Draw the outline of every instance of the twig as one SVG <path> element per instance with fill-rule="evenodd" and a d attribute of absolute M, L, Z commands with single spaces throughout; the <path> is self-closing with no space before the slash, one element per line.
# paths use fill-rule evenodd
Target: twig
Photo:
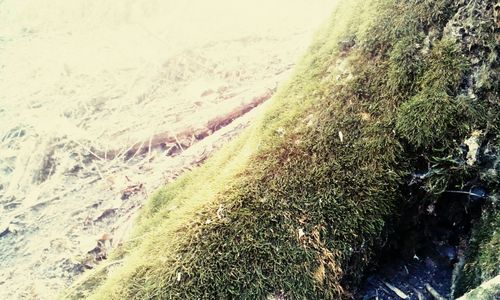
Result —
<path fill-rule="evenodd" d="M 101 172 L 99 167 L 97 163 L 94 164 L 97 171 L 101 179 L 101 180 L 105 181 L 104 178 L 103 174 Z"/>
<path fill-rule="evenodd" d="M 417 296 L 418 300 L 425 300 L 423 295 L 420 291 L 415 288 L 413 288 L 413 289 Z"/>
<path fill-rule="evenodd" d="M 164 152 L 165 156 L 169 156 L 170 151 L 176 146 L 174 145 L 172 146 L 171 146 Z"/>
<path fill-rule="evenodd" d="M 132 156 L 132 157 L 129 158 L 126 162 L 130 161 L 134 158 L 136 157 L 136 156 L 141 150 L 143 148 L 144 142 L 142 142 L 138 148 Z"/>
<path fill-rule="evenodd" d="M 88 148 L 79 142 L 73 139 L 70 139 L 70 140 L 78 145 L 95 157 L 100 160 L 103 161 L 103 159 L 98 155 Z"/>
<path fill-rule="evenodd" d="M 396 287 L 384 281 L 384 284 L 391 290 L 399 297 L 402 299 L 407 299 L 410 297 L 407 295 L 402 291 Z"/>
<path fill-rule="evenodd" d="M 485 197 L 483 196 L 485 195 L 481 195 L 468 191 L 451 190 L 447 190 L 444 192 L 449 193 L 466 194 L 470 196 L 475 196 L 481 198 Z"/>
<path fill-rule="evenodd" d="M 150 157 L 151 153 L 152 144 L 152 140 L 153 136 L 151 135 L 149 139 L 148 150 L 148 158 Z"/>
<path fill-rule="evenodd" d="M 174 139 L 175 137 L 176 142 L 182 151 L 183 153 L 184 151 L 184 149 L 180 143 L 177 137 L 178 136 L 174 134 Z"/>
<path fill-rule="evenodd" d="M 442 297 L 430 284 L 426 283 L 425 286 L 427 290 L 434 298 L 434 299 L 439 300 L 446 300 L 446 298 Z"/>
<path fill-rule="evenodd" d="M 118 160 L 119 160 L 131 150 L 132 150 L 134 146 L 140 143 L 140 141 L 138 141 L 134 143 L 128 148 L 124 151 L 119 154 L 118 156 L 113 159 L 113 161 Z"/>

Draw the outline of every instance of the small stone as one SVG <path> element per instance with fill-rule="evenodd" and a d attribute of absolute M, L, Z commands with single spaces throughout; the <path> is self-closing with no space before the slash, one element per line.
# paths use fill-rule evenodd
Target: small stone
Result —
<path fill-rule="evenodd" d="M 471 166 L 475 164 L 477 160 L 478 150 L 479 152 L 480 144 L 479 138 L 482 132 L 478 131 L 474 131 L 469 138 L 464 141 L 464 145 L 466 145 L 468 149 L 467 156 L 466 155 L 467 163 L 467 164 Z"/>
<path fill-rule="evenodd" d="M 9 227 L 4 227 L 6 228 L 0 229 L 0 237 L 6 236 L 6 235 L 10 233 Z"/>
<path fill-rule="evenodd" d="M 12 233 L 12 227 L 11 220 L 7 220 L 1 223 L 0 224 L 0 237 L 6 236 L 7 234 Z"/>

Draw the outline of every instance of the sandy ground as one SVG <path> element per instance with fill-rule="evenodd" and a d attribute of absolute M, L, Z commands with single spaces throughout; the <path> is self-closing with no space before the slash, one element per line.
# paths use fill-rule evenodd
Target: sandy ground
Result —
<path fill-rule="evenodd" d="M 215 0 L 211 1 L 197 0 L 176 1 L 0 0 L 0 299 L 50 299 L 66 287 L 86 268 L 93 267 L 87 252 L 95 247 L 97 238 L 104 233 L 113 234 L 116 240 L 125 240 L 135 214 L 152 191 L 198 164 L 243 129 L 263 108 L 259 106 L 224 127 L 219 126 L 197 139 L 194 133 L 215 118 L 225 116 L 273 90 L 289 76 L 290 70 L 309 44 L 313 33 L 328 15 L 334 4 L 325 0 L 283 0 L 265 1 Z M 179 141 L 158 143 L 141 152 L 134 151 L 139 145 L 144 150 L 153 137 L 174 137 L 191 130 L 194 138 L 182 134 Z"/>

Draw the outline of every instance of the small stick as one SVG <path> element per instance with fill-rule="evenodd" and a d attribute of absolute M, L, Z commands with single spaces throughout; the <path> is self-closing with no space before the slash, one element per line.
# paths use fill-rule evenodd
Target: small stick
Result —
<path fill-rule="evenodd" d="M 175 147 L 175 144 L 174 146 L 170 146 L 165 152 L 165 156 L 168 156 L 168 153 L 171 151 L 169 150 L 173 150 L 171 149 Z"/>
<path fill-rule="evenodd" d="M 152 137 L 151 135 L 149 139 L 148 152 L 148 158 L 149 158 L 151 154 L 152 141 Z"/>
<path fill-rule="evenodd" d="M 177 138 L 177 135 L 174 135 L 174 137 L 179 147 L 181 148 L 182 152 L 184 152 L 184 150 L 182 146 Z"/>
<path fill-rule="evenodd" d="M 391 290 L 399 297 L 402 299 L 409 299 L 409 296 L 407 295 L 402 291 L 396 287 L 384 281 L 384 284 Z"/>
<path fill-rule="evenodd" d="M 447 190 L 444 192 L 449 193 L 466 194 L 470 196 L 475 196 L 483 199 L 484 195 L 480 195 L 469 191 L 465 191 L 451 190 Z"/>
<path fill-rule="evenodd" d="M 104 178 L 103 174 L 101 172 L 99 167 L 97 163 L 94 164 L 94 165 L 101 179 L 101 180 L 105 181 Z"/>
<path fill-rule="evenodd" d="M 426 283 L 425 286 L 428 292 L 432 295 L 434 299 L 439 300 L 446 300 L 446 298 L 442 297 L 430 284 Z"/>
<path fill-rule="evenodd" d="M 415 291 L 415 292 L 417 296 L 418 300 L 425 300 L 423 295 L 420 291 L 415 288 L 412 289 Z"/>
<path fill-rule="evenodd" d="M 142 142 L 135 153 L 134 154 L 134 155 L 127 160 L 127 162 L 132 160 L 132 159 L 136 157 L 136 156 L 140 151 L 144 145 L 144 142 Z"/>
<path fill-rule="evenodd" d="M 103 159 L 98 155 L 85 146 L 79 142 L 73 139 L 70 139 L 70 140 L 78 145 L 95 157 L 100 160 L 102 161 Z"/>
<path fill-rule="evenodd" d="M 114 158 L 113 161 L 115 160 L 119 160 L 124 156 L 131 150 L 133 149 L 135 145 L 139 144 L 140 143 L 139 141 L 134 143 L 129 147 L 129 148 L 124 151 L 120 153 L 120 155 Z"/>

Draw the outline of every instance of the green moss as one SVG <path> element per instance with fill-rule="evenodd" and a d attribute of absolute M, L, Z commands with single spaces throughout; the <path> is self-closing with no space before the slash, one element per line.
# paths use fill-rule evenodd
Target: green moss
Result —
<path fill-rule="evenodd" d="M 455 138 L 454 134 L 463 134 L 463 130 L 468 128 L 462 123 L 471 120 L 467 117 L 459 114 L 457 103 L 453 98 L 466 68 L 465 61 L 456 44 L 448 39 L 437 43 L 426 59 L 426 70 L 419 81 L 421 90 L 407 102 L 402 105 L 398 113 L 396 128 L 398 133 L 412 145 L 417 148 L 427 148 L 436 145 L 440 145 Z M 399 67 L 402 71 L 393 73 L 408 73 L 406 69 Z"/>
<path fill-rule="evenodd" d="M 447 144 L 449 152 L 458 145 L 450 139 L 462 135 L 466 117 L 458 113 L 463 110 L 455 96 L 465 70 L 463 58 L 454 43 L 447 40 L 437 41 L 430 53 L 424 56 L 417 45 L 431 25 L 440 29 L 450 14 L 450 1 L 340 1 L 329 26 L 320 32 L 308 55 L 303 59 L 290 83 L 278 92 L 264 116 L 236 140 L 202 166 L 156 193 L 140 216 L 133 241 L 124 246 L 124 265 L 116 270 L 90 294 L 93 299 L 264 299 L 270 295 L 281 294 L 291 299 L 348 299 L 379 243 L 386 221 L 394 215 L 403 194 L 400 188 L 417 154 L 404 147 L 402 141 L 424 148 L 437 144 Z M 347 39 L 358 44 L 346 49 L 341 45 Z"/>
<path fill-rule="evenodd" d="M 360 38 L 363 42 L 363 50 L 373 56 L 384 56 L 388 54 L 398 41 L 403 41 L 406 39 L 421 40 L 426 33 L 432 30 L 438 30 L 438 38 L 445 24 L 456 10 L 456 1 L 450 0 L 440 0 L 436 1 L 376 1 L 373 10 L 377 12 L 376 17 L 371 20 L 372 22 L 366 30 L 360 33 Z"/>
<path fill-rule="evenodd" d="M 500 275 L 486 282 L 485 282 L 478 287 L 464 295 L 464 296 L 459 298 L 459 300 L 474 300 L 478 299 L 485 300 L 496 300 L 500 298 Z"/>
<path fill-rule="evenodd" d="M 421 90 L 432 89 L 442 90 L 450 94 L 455 94 L 463 77 L 464 73 L 467 69 L 467 64 L 465 58 L 456 42 L 450 39 L 444 39 L 436 43 L 426 59 L 426 71 L 420 80 Z"/>
<path fill-rule="evenodd" d="M 484 282 L 496 276 L 498 285 L 498 276 L 500 276 L 500 255 L 497 253 L 500 248 L 500 209 L 498 201 L 499 192 L 498 194 L 499 181 L 497 173 L 498 169 L 489 169 L 480 175 L 492 191 L 492 195 L 489 200 L 483 208 L 481 219 L 474 225 L 466 250 L 463 263 L 459 265 L 454 282 L 454 296 L 458 297 L 471 290 L 476 288 Z M 475 293 L 471 293 L 467 299 L 476 299 L 472 297 L 479 292 L 485 292 L 480 287 Z M 497 286 L 496 292 L 500 291 Z"/>
<path fill-rule="evenodd" d="M 484 210 L 484 214 L 479 223 L 474 227 L 469 245 L 465 254 L 465 261 L 456 280 L 456 285 L 454 293 L 456 297 L 463 295 L 466 292 L 477 287 L 483 282 L 492 278 L 500 274 L 500 256 L 498 252 L 500 248 L 500 209 L 497 203 L 493 203 Z"/>
<path fill-rule="evenodd" d="M 402 105 L 398 114 L 397 125 L 397 131 L 400 135 L 417 148 L 425 148 L 447 140 L 447 134 L 451 128 L 457 124 L 456 115 L 457 111 L 452 99 L 446 92 L 433 90 L 431 89 L 420 93 L 409 101 Z"/>
<path fill-rule="evenodd" d="M 423 70 L 421 48 L 419 39 L 416 39 L 407 37 L 398 41 L 394 46 L 389 56 L 389 60 L 390 68 L 388 72 L 388 82 L 392 93 L 399 94 L 404 101 L 409 96 L 413 94 L 416 87 L 416 80 L 420 75 L 422 68 Z"/>

